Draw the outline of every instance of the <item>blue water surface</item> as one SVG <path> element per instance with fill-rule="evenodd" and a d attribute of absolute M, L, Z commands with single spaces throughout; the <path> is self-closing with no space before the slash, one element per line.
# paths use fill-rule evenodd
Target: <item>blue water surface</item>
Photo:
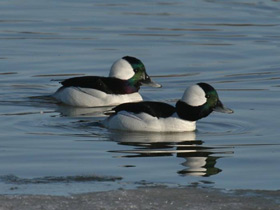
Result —
<path fill-rule="evenodd" d="M 279 174 L 280 142 L 279 124 L 280 80 L 280 1 L 235 0 L 149 1 L 92 1 L 86 0 L 76 1 L 12 0 L 0 2 L 0 183 L 0 194 L 46 194 L 61 195 L 118 189 L 130 189 L 146 186 L 168 186 L 176 187 L 195 186 L 228 189 L 280 190 Z M 126 55 L 134 56 L 142 60 L 153 79 L 164 86 L 160 90 L 147 87 L 140 88 L 144 99 L 162 101 L 173 104 L 181 97 L 186 87 L 198 82 L 207 82 L 216 88 L 222 101 L 236 112 L 232 115 L 215 113 L 197 123 L 197 131 L 177 134 L 150 134 L 109 131 L 95 125 L 105 117 L 102 108 L 81 109 L 64 106 L 42 97 L 51 94 L 60 86 L 58 81 L 69 77 L 85 75 L 96 75 L 107 76 L 112 62 Z"/>

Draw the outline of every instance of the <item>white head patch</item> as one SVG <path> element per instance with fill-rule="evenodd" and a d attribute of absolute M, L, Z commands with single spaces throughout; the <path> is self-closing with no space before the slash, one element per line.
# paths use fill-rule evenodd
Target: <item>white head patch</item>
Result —
<path fill-rule="evenodd" d="M 133 69 L 130 63 L 127 61 L 123 59 L 118 59 L 120 60 L 115 61 L 112 66 L 109 75 L 109 77 L 113 77 L 125 80 L 130 79 L 135 74 Z"/>
<path fill-rule="evenodd" d="M 181 100 L 188 104 L 188 105 L 195 106 L 199 106 L 204 104 L 205 102 L 206 104 L 207 99 L 206 99 L 204 90 L 198 85 L 193 85 L 186 89 Z"/>

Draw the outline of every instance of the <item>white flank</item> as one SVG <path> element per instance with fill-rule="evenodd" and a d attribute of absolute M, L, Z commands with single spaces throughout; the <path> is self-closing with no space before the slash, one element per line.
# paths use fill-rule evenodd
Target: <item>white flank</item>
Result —
<path fill-rule="evenodd" d="M 123 59 L 120 59 L 113 63 L 113 64 L 110 71 L 109 76 L 109 77 L 113 77 L 125 80 L 127 80 L 134 76 L 134 71 L 132 67 L 129 62 Z"/>
<path fill-rule="evenodd" d="M 145 113 L 136 114 L 124 111 L 122 111 L 108 118 L 103 121 L 104 126 L 110 129 L 119 130 L 133 131 L 150 132 L 179 132 L 194 131 L 196 128 L 196 122 L 192 122 L 180 119 L 175 113 L 172 117 L 164 118 L 157 118 Z"/>
<path fill-rule="evenodd" d="M 141 96 L 138 92 L 130 94 L 115 95 L 113 94 L 107 94 L 101 91 L 94 89 L 87 88 L 71 87 L 60 88 L 56 93 L 52 94 L 54 98 L 63 103 L 66 104 L 73 106 L 80 107 L 91 107 L 106 106 L 117 105 L 122 103 L 131 102 L 141 101 L 143 100 Z"/>
<path fill-rule="evenodd" d="M 186 89 L 181 100 L 188 104 L 188 105 L 195 106 L 199 106 L 204 104 L 205 102 L 206 104 L 207 99 L 206 99 L 204 90 L 198 85 L 193 85 Z"/>

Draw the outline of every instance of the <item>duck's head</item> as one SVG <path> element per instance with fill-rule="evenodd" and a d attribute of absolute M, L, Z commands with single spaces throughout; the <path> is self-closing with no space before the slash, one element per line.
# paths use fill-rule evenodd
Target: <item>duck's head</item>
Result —
<path fill-rule="evenodd" d="M 109 77 L 113 77 L 124 80 L 130 80 L 141 85 L 146 85 L 154 87 L 161 87 L 161 85 L 157 83 L 153 82 L 147 73 L 144 65 L 140 60 L 134 57 L 128 56 L 126 56 L 122 58 L 113 63 L 109 76 Z"/>
<path fill-rule="evenodd" d="M 214 111 L 219 112 L 231 114 L 234 111 L 224 106 L 220 99 L 219 99 L 217 91 L 210 85 L 206 83 L 198 83 L 195 85 L 193 85 L 186 89 L 181 100 L 178 101 L 176 105 L 178 112 L 179 116 L 187 120 L 194 121 L 195 121 L 202 118 L 207 116 Z"/>

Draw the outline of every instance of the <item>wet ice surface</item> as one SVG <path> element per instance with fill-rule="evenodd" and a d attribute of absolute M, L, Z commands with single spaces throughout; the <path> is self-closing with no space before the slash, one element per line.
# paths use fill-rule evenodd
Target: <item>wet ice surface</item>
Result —
<path fill-rule="evenodd" d="M 0 168 L 0 194 L 27 194 L 68 195 L 81 193 L 163 186 L 170 187 L 180 187 L 193 186 L 226 189 L 279 190 L 279 148 L 279 86 L 280 75 L 279 66 L 279 1 L 228 1 L 148 2 L 94 3 L 87 1 L 63 1 L 47 3 L 40 1 L 29 0 L 24 4 L 17 0 L 1 3 L 0 24 L 0 42 L 2 49 L 0 53 Z M 214 114 L 198 122 L 196 132 L 176 134 L 153 134 L 114 132 L 95 126 L 98 121 L 104 119 L 103 108 L 80 109 L 59 105 L 45 96 L 54 92 L 59 86 L 58 81 L 68 77 L 86 75 L 107 75 L 112 62 L 125 55 L 135 56 L 142 60 L 153 79 L 164 86 L 160 89 L 142 87 L 141 92 L 145 99 L 162 101 L 174 104 L 182 95 L 186 87 L 197 82 L 207 82 L 214 86 L 218 91 L 222 101 L 236 112 L 232 115 Z"/>
<path fill-rule="evenodd" d="M 52 209 L 68 210 L 77 209 L 85 210 L 90 209 L 119 209 L 123 210 L 130 209 L 179 209 L 190 209 L 207 210 L 226 209 L 237 210 L 241 209 L 248 210 L 253 210 L 257 209 L 264 210 L 274 210 L 279 209 L 280 205 L 279 195 L 279 191 L 272 192 L 260 191 L 240 191 L 229 194 L 222 193 L 217 190 L 206 190 L 188 187 L 187 189 L 180 189 L 152 188 L 133 190 L 123 190 L 74 195 L 65 197 L 63 196 L 50 196 L 36 195 L 30 196 L 26 195 L 20 196 L 0 196 L 0 205 L 1 209 L 20 209 L 22 210 L 43 209 L 47 210 Z"/>

